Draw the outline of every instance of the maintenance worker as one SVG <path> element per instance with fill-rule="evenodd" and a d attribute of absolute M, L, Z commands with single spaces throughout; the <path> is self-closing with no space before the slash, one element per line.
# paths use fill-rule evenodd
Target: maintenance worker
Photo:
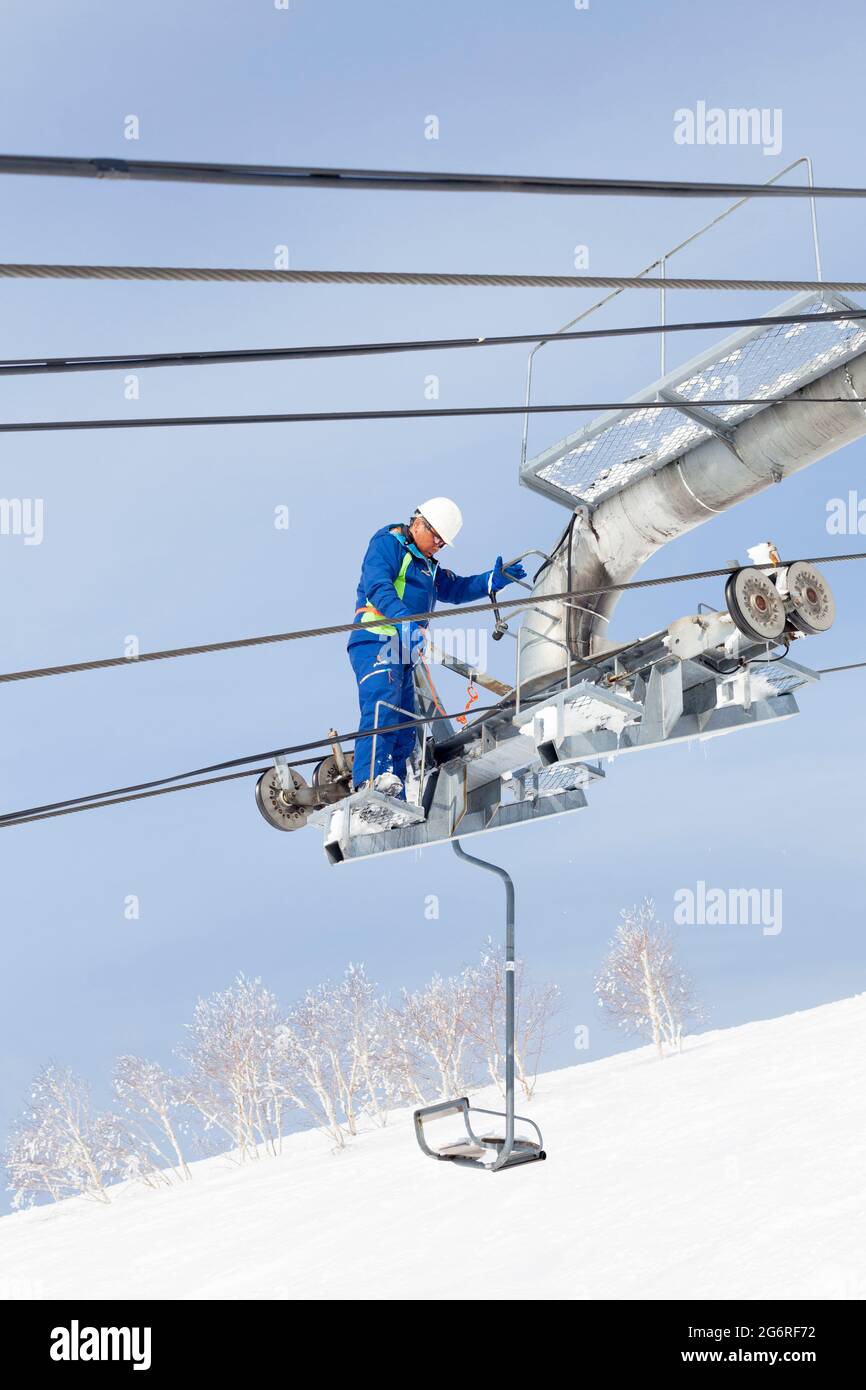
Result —
<path fill-rule="evenodd" d="M 492 570 L 464 578 L 441 566 L 434 556 L 446 545 L 453 544 L 463 524 L 460 509 L 449 498 L 437 497 L 420 504 L 408 524 L 390 524 L 377 530 L 366 550 L 357 592 L 355 620 L 363 625 L 349 635 L 348 653 L 358 685 L 361 730 L 407 722 L 416 716 L 414 667 L 424 654 L 427 622 L 409 621 L 411 614 L 432 612 L 438 598 L 456 606 L 493 595 L 511 582 L 524 578 L 526 570 L 517 562 L 506 571 L 499 555 Z M 375 736 L 375 764 L 371 770 L 372 737 L 359 738 L 355 743 L 353 779 L 356 790 L 371 780 L 374 789 L 404 800 L 406 764 L 415 746 L 416 728 Z M 377 703 L 383 702 L 376 719 Z"/>

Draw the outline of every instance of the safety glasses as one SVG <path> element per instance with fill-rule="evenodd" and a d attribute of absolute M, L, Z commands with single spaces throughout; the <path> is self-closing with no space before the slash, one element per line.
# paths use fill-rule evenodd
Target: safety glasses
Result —
<path fill-rule="evenodd" d="M 425 528 L 432 538 L 435 544 L 439 547 L 443 547 L 446 543 L 436 530 L 432 527 L 422 514 L 420 518 L 423 523 Z"/>

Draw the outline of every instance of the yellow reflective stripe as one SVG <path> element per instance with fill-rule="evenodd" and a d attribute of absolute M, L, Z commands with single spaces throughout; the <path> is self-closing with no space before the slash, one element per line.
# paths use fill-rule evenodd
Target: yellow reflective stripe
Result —
<path fill-rule="evenodd" d="M 360 609 L 356 611 L 362 614 L 361 621 L 362 625 L 378 624 L 371 627 L 371 631 L 383 635 L 396 635 L 397 630 L 396 626 L 390 623 L 377 623 L 377 620 L 385 616 L 368 601 L 365 609 Z M 400 571 L 393 582 L 398 598 L 403 599 L 405 591 L 407 571 L 412 559 L 412 554 L 407 550 L 401 565 Z"/>
<path fill-rule="evenodd" d="M 396 635 L 397 628 L 393 625 L 380 623 L 377 621 L 384 616 L 376 610 L 364 612 L 360 622 L 364 625 L 374 625 L 369 629 L 373 632 L 383 635 Z"/>
<path fill-rule="evenodd" d="M 402 601 L 405 591 L 407 570 L 412 559 L 411 553 L 407 550 L 398 575 L 394 581 L 394 586 L 398 596 Z"/>

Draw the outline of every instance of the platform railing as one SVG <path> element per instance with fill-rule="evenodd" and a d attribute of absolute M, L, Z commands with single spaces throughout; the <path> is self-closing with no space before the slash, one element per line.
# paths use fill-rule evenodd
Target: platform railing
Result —
<path fill-rule="evenodd" d="M 610 292 L 564 324 L 547 338 L 535 344 L 530 351 L 527 360 L 525 399 L 527 412 L 524 416 L 520 461 L 520 473 L 522 477 L 527 462 L 529 422 L 530 418 L 528 411 L 532 395 L 534 360 L 541 348 L 561 334 L 571 329 L 624 292 L 623 287 Z M 640 278 L 655 270 L 659 271 L 660 278 L 665 278 L 669 260 L 718 225 L 751 200 L 750 194 L 733 203 L 679 243 L 662 253 L 637 273 Z M 804 155 L 796 159 L 765 181 L 768 186 L 773 184 L 800 165 L 805 165 L 809 187 L 814 187 L 812 157 Z M 821 255 L 817 219 L 816 198 L 810 198 L 812 239 L 817 279 L 823 280 Z M 661 286 L 659 293 L 659 324 L 664 327 L 666 319 L 666 290 Z M 660 352 L 661 376 L 665 376 L 666 364 L 665 334 L 661 333 L 660 337 Z"/>

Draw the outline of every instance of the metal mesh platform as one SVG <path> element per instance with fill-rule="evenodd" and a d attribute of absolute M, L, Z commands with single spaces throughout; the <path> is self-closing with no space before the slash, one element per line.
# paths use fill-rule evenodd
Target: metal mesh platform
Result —
<path fill-rule="evenodd" d="M 752 693 L 759 697 L 765 692 L 768 696 L 773 697 L 790 693 L 815 680 L 814 673 L 799 667 L 796 663 L 778 660 L 763 662 L 757 661 L 750 667 L 751 677 Z"/>
<path fill-rule="evenodd" d="M 635 402 L 655 401 L 670 391 L 699 408 L 704 400 L 728 396 L 758 398 L 788 395 L 860 353 L 866 345 L 866 322 L 859 319 L 809 324 L 784 324 L 758 327 L 736 334 L 629 399 Z M 577 502 L 594 505 L 646 473 L 689 451 L 711 436 L 711 429 L 671 406 L 654 412 L 625 410 L 609 413 L 526 463 L 521 471 L 522 483 L 572 507 Z M 771 312 L 775 314 L 805 314 L 859 307 L 841 294 L 799 294 Z M 728 429 L 761 410 L 761 406 L 705 407 Z"/>

